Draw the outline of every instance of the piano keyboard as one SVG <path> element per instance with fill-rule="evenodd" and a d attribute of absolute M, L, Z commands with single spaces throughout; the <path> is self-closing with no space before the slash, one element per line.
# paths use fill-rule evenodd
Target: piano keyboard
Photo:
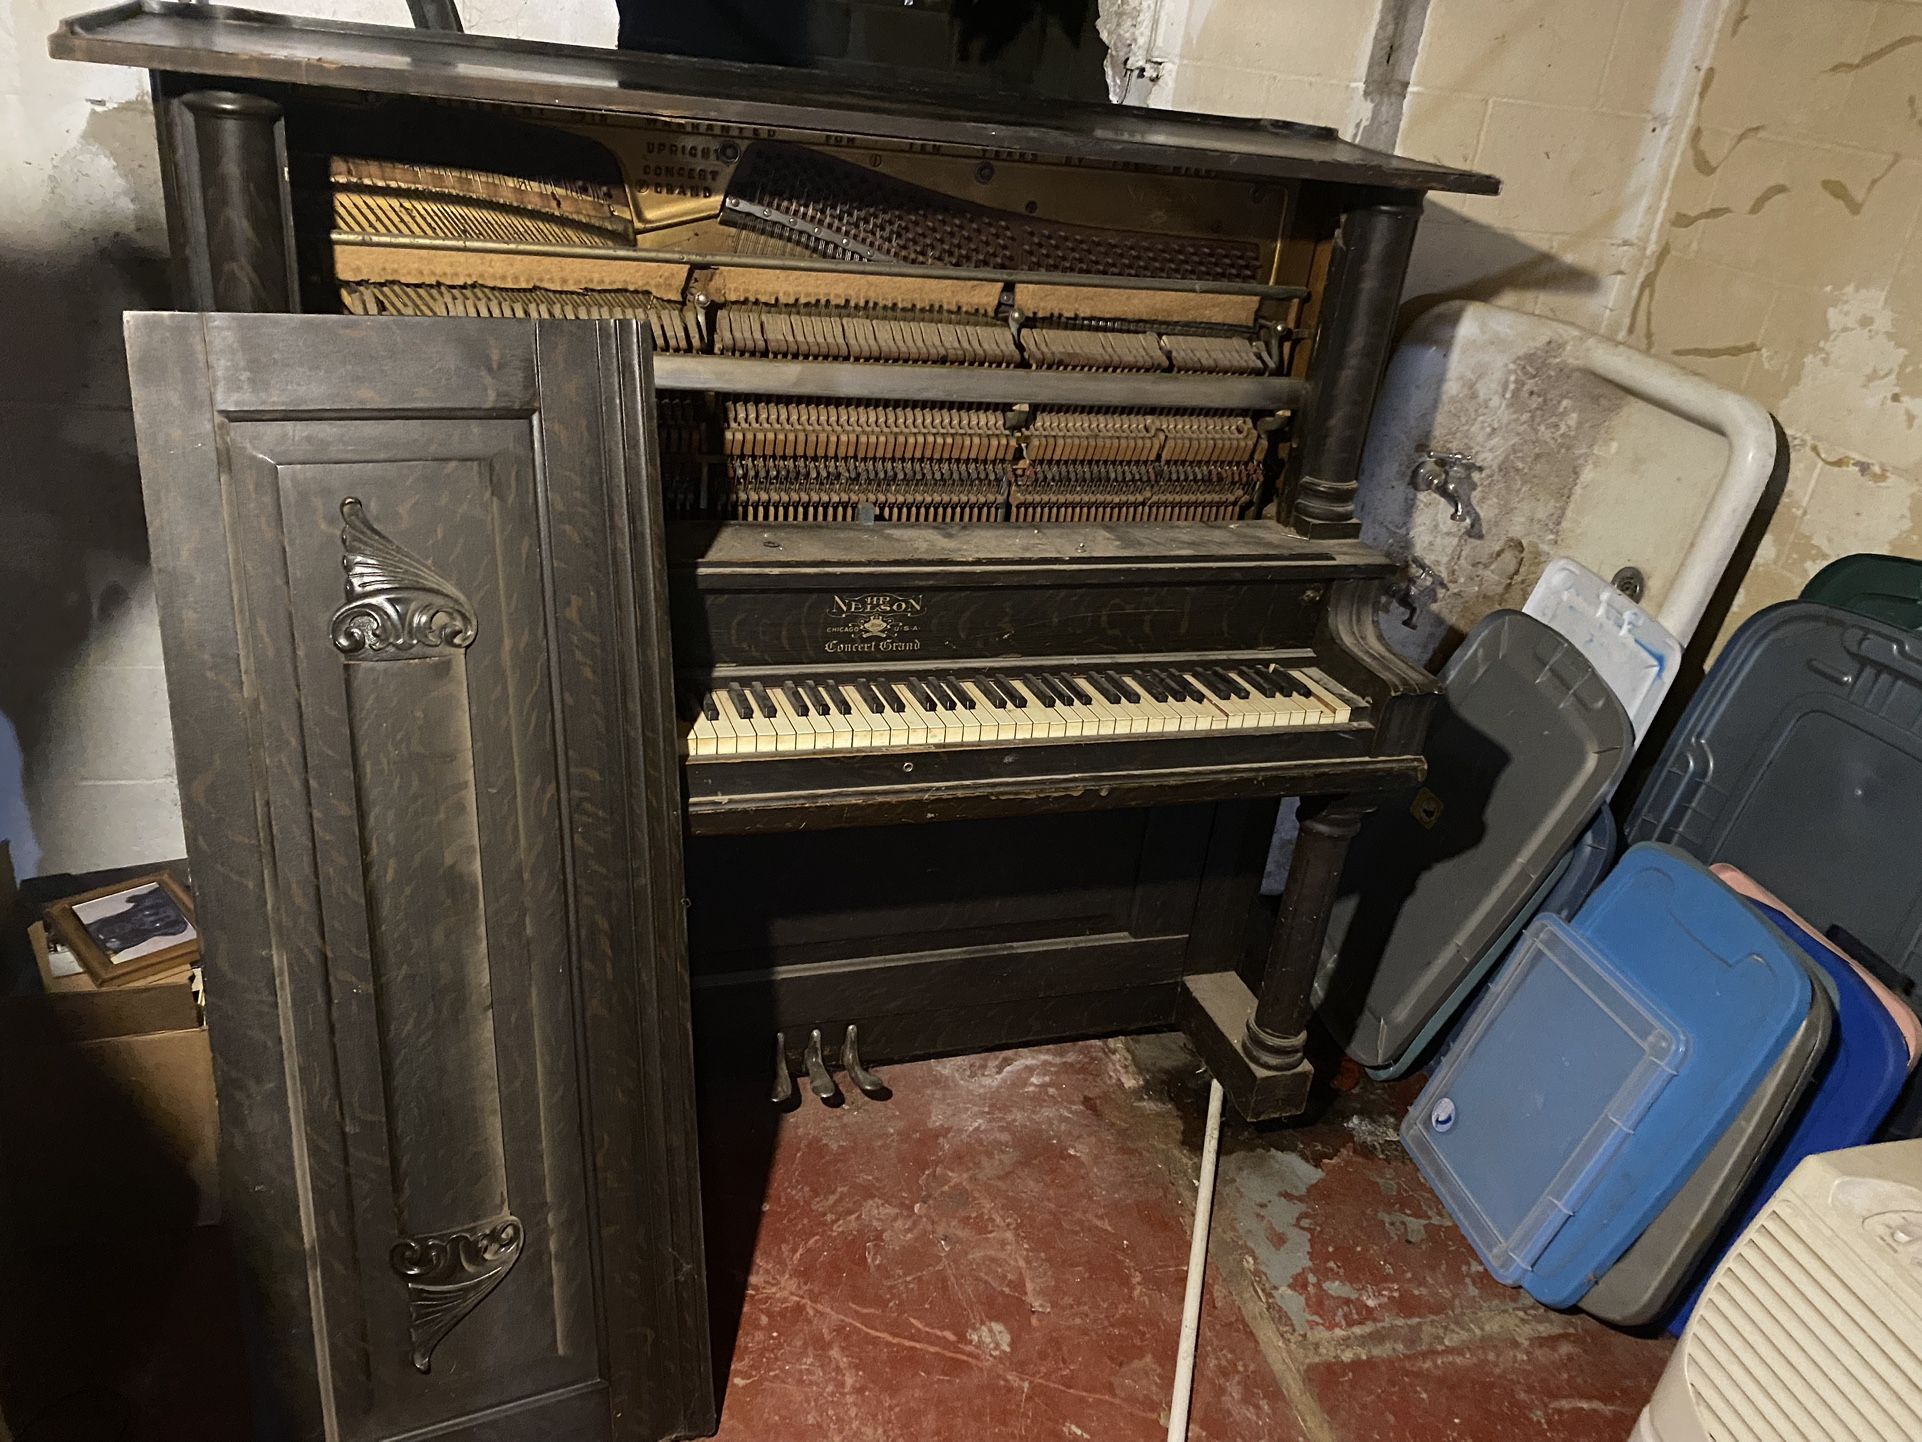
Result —
<path fill-rule="evenodd" d="M 1203 666 L 1126 666 L 1071 671 L 1053 668 L 887 674 L 883 677 L 748 679 L 719 682 L 701 694 L 683 697 L 683 754 L 696 759 L 892 748 L 938 748 L 1018 742 L 1180 735 L 1346 724 L 1359 701 L 1318 671 L 1256 662 Z"/>

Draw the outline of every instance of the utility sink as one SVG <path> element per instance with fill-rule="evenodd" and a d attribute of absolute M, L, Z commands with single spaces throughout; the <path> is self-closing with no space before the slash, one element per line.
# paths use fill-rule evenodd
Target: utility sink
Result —
<path fill-rule="evenodd" d="M 1692 635 L 1769 477 L 1777 449 L 1772 421 L 1761 405 L 1664 362 L 1578 327 L 1479 302 L 1449 302 L 1423 315 L 1390 360 L 1364 458 L 1359 507 L 1363 539 L 1405 564 L 1396 608 L 1383 626 L 1390 643 L 1411 660 L 1433 667 L 1486 613 L 1521 606 L 1550 561 L 1564 556 L 1611 580 L 1685 644 Z"/>

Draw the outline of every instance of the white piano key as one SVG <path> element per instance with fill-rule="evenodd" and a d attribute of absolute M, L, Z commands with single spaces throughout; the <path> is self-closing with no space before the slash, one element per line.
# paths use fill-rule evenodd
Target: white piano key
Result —
<path fill-rule="evenodd" d="M 1352 707 L 1346 698 L 1347 693 L 1318 670 L 1306 669 L 1290 672 L 1300 681 L 1316 693 L 1325 711 L 1325 720 L 1334 724 L 1345 724 L 1352 719 Z"/>

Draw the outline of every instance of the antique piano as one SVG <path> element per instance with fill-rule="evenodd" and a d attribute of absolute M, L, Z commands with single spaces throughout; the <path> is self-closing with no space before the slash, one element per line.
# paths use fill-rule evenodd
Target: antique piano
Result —
<path fill-rule="evenodd" d="M 69 20 L 51 50 L 151 71 L 179 304 L 129 327 L 191 849 L 210 944 L 252 926 L 258 968 L 213 964 L 208 978 L 233 1186 L 290 1193 L 251 1236 L 263 1270 L 392 1203 L 389 1232 L 370 1231 L 350 1307 L 284 1348 L 279 1394 L 301 1434 L 510 1436 L 527 1391 L 489 1390 L 526 1340 L 460 1318 L 547 1253 L 555 1294 L 621 1291 L 606 1255 L 590 1287 L 527 1210 L 553 1192 L 554 1158 L 599 1147 L 609 1110 L 646 1095 L 646 1134 L 624 1144 L 674 1175 L 653 1205 L 681 1240 L 644 1246 L 628 1321 L 698 1308 L 686 1075 L 691 1051 L 718 1065 L 765 1067 L 827 1099 L 880 1061 L 1180 1024 L 1245 1116 L 1293 1115 L 1304 1106 L 1308 996 L 1348 838 L 1419 778 L 1433 683 L 1382 644 L 1376 617 L 1396 567 L 1359 544 L 1353 496 L 1425 190 L 1492 193 L 1493 178 L 1357 149 L 1327 130 L 1283 124 L 968 93 L 932 78 L 795 72 L 142 2 Z M 712 1421 L 704 1357 L 655 1352 L 623 1386 L 607 1333 L 559 1308 L 536 1329 L 554 1435 L 662 1435 Z M 495 1061 L 501 1016 L 554 1008 L 552 1045 L 573 1027 L 584 1134 L 524 1107 Z M 584 913 L 644 910 L 625 1019 L 603 1036 Z M 423 732 L 419 765 L 464 798 L 403 816 L 369 728 Z M 1278 912 L 1259 895 L 1279 797 L 1303 797 L 1298 842 Z M 567 839 L 643 817 L 645 862 L 587 865 Z M 430 1167 L 429 1118 L 470 1097 L 503 1110 Z M 503 886 L 558 940 L 521 966 L 494 912 Z M 385 1342 L 383 1235 L 409 1291 L 410 1349 Z M 448 1245 L 471 1286 L 438 1333 L 428 1274 Z M 375 1183 L 352 1173 L 357 1125 L 383 1117 Z M 300 1317 L 327 1280 L 285 1282 L 269 1313 Z M 442 921 L 485 909 L 485 934 L 450 944 Z M 515 1181 L 517 1155 L 544 1157 L 550 1182 Z M 364 879 L 329 913 L 329 875 Z"/>

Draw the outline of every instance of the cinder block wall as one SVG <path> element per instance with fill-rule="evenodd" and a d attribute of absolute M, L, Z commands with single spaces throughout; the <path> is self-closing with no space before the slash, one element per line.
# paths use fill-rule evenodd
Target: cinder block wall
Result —
<path fill-rule="evenodd" d="M 1686 132 L 1625 329 L 1630 341 L 1755 398 L 1777 415 L 1789 438 L 1789 476 L 1771 525 L 1736 601 L 1732 621 L 1793 594 L 1828 559 L 1860 549 L 1922 556 L 1922 109 L 1922 4 L 1912 0 L 1735 0 L 1718 14 L 1710 50 L 1690 92 Z"/>
<path fill-rule="evenodd" d="M 1146 55 L 1154 103 L 1331 123 L 1353 138 L 1376 122 L 1376 139 L 1413 156 L 1494 171 L 1506 181 L 1502 197 L 1433 200 L 1410 275 L 1409 310 L 1454 297 L 1482 299 L 1573 322 L 1635 345 L 1758 399 L 1778 416 L 1788 437 L 1788 479 L 1722 634 L 1764 605 L 1792 596 L 1827 559 L 1861 549 L 1922 555 L 1922 79 L 1922 0 L 1162 0 Z M 1385 17 L 1415 46 L 1397 125 L 1382 135 L 1382 48 L 1357 38 L 1380 32 Z"/>

